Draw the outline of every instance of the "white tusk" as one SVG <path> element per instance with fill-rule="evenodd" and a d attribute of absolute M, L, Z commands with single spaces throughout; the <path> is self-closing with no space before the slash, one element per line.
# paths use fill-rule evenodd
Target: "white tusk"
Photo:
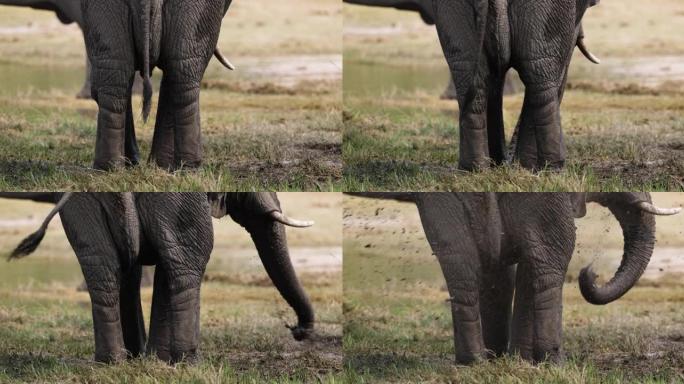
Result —
<path fill-rule="evenodd" d="M 601 60 L 590 52 L 585 45 L 582 36 L 579 36 L 577 40 L 577 46 L 580 50 L 583 55 L 590 61 L 596 64 L 600 64 Z"/>
<path fill-rule="evenodd" d="M 277 211 L 273 211 L 269 214 L 274 220 L 285 225 L 293 227 L 302 228 L 311 227 L 315 223 L 312 221 L 302 220 L 298 220 L 290 218 L 286 216 L 282 213 Z"/>
<path fill-rule="evenodd" d="M 640 202 L 636 205 L 642 210 L 649 213 L 656 215 L 674 215 L 679 213 L 683 209 L 679 207 L 673 208 L 660 208 L 650 203 L 646 202 Z"/>
<path fill-rule="evenodd" d="M 219 61 L 225 67 L 230 70 L 235 70 L 235 66 L 222 54 L 218 48 L 217 46 L 214 51 L 214 55 Z"/>

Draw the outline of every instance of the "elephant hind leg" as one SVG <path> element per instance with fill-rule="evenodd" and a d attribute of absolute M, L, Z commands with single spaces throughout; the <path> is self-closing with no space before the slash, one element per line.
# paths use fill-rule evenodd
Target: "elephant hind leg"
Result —
<path fill-rule="evenodd" d="M 459 168 L 466 170 L 474 170 L 486 168 L 490 165 L 490 159 L 487 114 L 490 88 L 489 84 L 491 80 L 486 66 L 482 66 L 477 72 L 474 78 L 474 84 L 465 92 L 461 93 L 461 89 L 458 89 L 459 114 Z"/>
<path fill-rule="evenodd" d="M 127 356 L 122 330 L 120 303 L 121 285 L 122 275 L 119 254 L 107 225 L 102 225 L 108 220 L 100 204 L 94 196 L 87 194 L 77 194 L 68 202 L 79 209 L 69 209 L 70 205 L 66 206 L 60 213 L 65 232 L 69 241 L 73 246 L 84 276 L 91 300 L 95 343 L 95 360 L 102 362 L 112 362 L 124 360 Z"/>
<path fill-rule="evenodd" d="M 83 1 L 83 10 L 85 25 L 84 33 L 91 69 L 92 95 L 98 105 L 97 135 L 94 162 L 93 166 L 97 169 L 107 170 L 125 165 L 125 149 L 127 114 L 130 98 L 130 89 L 135 71 L 135 50 L 130 22 L 131 17 L 128 5 L 122 2 L 106 0 Z"/>
<path fill-rule="evenodd" d="M 170 345 L 171 336 L 170 319 L 170 304 L 168 280 L 168 274 L 162 266 L 158 265 L 155 269 L 150 328 L 149 341 L 147 347 L 147 354 L 155 354 L 161 361 L 171 362 Z"/>
<path fill-rule="evenodd" d="M 135 266 L 132 271 L 124 276 L 120 290 L 120 310 L 124 344 L 130 356 L 135 357 L 140 356 L 144 351 L 146 340 L 146 336 L 140 294 L 140 283 L 142 275 L 142 266 Z"/>
<path fill-rule="evenodd" d="M 139 151 L 135 131 L 133 115 L 131 95 L 132 87 L 130 87 L 129 90 L 128 104 L 126 112 L 125 135 L 124 153 L 126 165 L 133 166 L 137 165 L 139 162 Z"/>
<path fill-rule="evenodd" d="M 497 357 L 502 355 L 507 352 L 508 348 L 513 294 L 515 287 L 515 266 L 508 266 L 503 269 L 483 274 L 480 292 L 480 312 L 482 324 L 484 344 L 488 352 Z"/>
<path fill-rule="evenodd" d="M 448 276 L 453 276 L 453 272 L 448 275 L 445 271 L 445 276 L 447 276 L 447 284 L 450 296 L 456 355 L 456 362 L 462 364 L 468 364 L 479 361 L 485 357 L 485 352 L 480 314 L 479 294 L 476 281 L 454 278 Z"/>
<path fill-rule="evenodd" d="M 150 341 L 148 345 L 148 354 L 155 354 L 161 360 L 169 363 L 188 362 L 194 362 L 198 359 L 199 335 L 200 276 L 182 275 L 168 271 L 176 266 L 164 265 L 156 265 L 150 332 Z"/>
<path fill-rule="evenodd" d="M 523 359 L 537 363 L 549 360 L 554 361 L 561 359 L 562 325 L 562 296 L 563 274 L 556 274 L 541 276 L 539 267 L 534 269 L 527 262 L 518 266 L 515 295 L 515 305 L 513 315 L 511 348 L 513 353 L 519 354 Z"/>
<path fill-rule="evenodd" d="M 158 166 L 167 170 L 172 170 L 174 167 L 174 129 L 175 125 L 173 113 L 172 93 L 172 88 L 166 75 L 162 80 L 159 95 L 159 101 L 151 151 L 149 162 L 154 162 Z"/>
<path fill-rule="evenodd" d="M 199 102 L 200 86 L 199 81 L 190 83 L 175 81 L 165 73 L 160 91 L 159 104 L 150 160 L 155 162 L 159 166 L 168 170 L 178 169 L 182 167 L 189 168 L 196 168 L 201 165 L 202 157 L 202 151 Z"/>
<path fill-rule="evenodd" d="M 524 168 L 536 171 L 548 167 L 553 169 L 562 168 L 565 162 L 566 151 L 560 125 L 559 100 L 559 91 L 557 87 L 542 90 L 526 89 L 522 110 L 516 131 L 517 135 L 517 145 L 515 151 L 515 156 Z"/>
<path fill-rule="evenodd" d="M 503 91 L 505 80 L 505 75 L 501 76 L 492 75 L 492 79 L 489 85 L 487 108 L 487 117 L 486 121 L 487 127 L 489 155 L 494 163 L 498 165 L 502 164 L 507 160 L 506 151 L 506 142 L 503 115 Z"/>

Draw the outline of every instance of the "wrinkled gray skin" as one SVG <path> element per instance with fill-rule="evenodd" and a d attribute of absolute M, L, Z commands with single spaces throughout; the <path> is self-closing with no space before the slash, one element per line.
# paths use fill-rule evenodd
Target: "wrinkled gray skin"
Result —
<path fill-rule="evenodd" d="M 429 25 L 435 25 L 435 20 L 432 0 L 344 0 L 345 3 L 370 6 L 381 7 L 395 8 L 399 10 L 406 10 L 418 12 L 425 23 Z M 457 100 L 457 92 L 453 80 L 450 80 L 446 88 L 440 97 L 442 99 L 453 100 Z M 516 85 L 511 79 L 509 75 L 505 77 L 503 95 L 513 94 L 518 92 Z"/>
<path fill-rule="evenodd" d="M 575 47 L 581 34 L 581 21 L 587 9 L 599 0 L 546 0 L 542 1 L 478 0 L 434 0 L 435 22 L 445 57 L 454 79 L 458 97 L 460 120 L 460 150 L 459 169 L 470 170 L 486 168 L 492 163 L 500 164 L 515 157 L 525 169 L 536 170 L 547 167 L 554 169 L 564 167 L 566 151 L 560 123 L 560 105 L 567 79 L 567 70 Z M 506 73 L 511 67 L 516 70 L 525 86 L 525 99 L 512 144 L 514 148 L 511 156 L 507 155 L 502 112 L 502 90 Z"/>
<path fill-rule="evenodd" d="M 230 4 L 231 0 L 196 0 L 191 2 L 183 0 L 82 0 L 86 48 L 92 67 L 91 79 L 93 96 L 99 107 L 94 167 L 106 170 L 126 164 L 137 164 L 138 157 L 134 131 L 131 92 L 135 71 L 139 70 L 143 75 L 143 118 L 146 119 L 150 111 L 152 94 L 150 73 L 155 66 L 163 71 L 150 160 L 165 169 L 194 168 L 201 164 L 202 157 L 199 106 L 200 83 L 217 43 L 222 20 Z"/>
<path fill-rule="evenodd" d="M 649 262 L 655 242 L 655 221 L 652 214 L 644 212 L 636 204 L 651 201 L 647 193 L 364 193 L 353 193 L 360 196 L 393 199 L 416 203 L 426 236 L 441 266 L 450 295 L 457 363 L 466 364 L 510 351 L 529 361 L 558 360 L 561 356 L 562 322 L 562 290 L 567 268 L 575 246 L 575 219 L 586 215 L 586 202 L 596 202 L 610 209 L 622 227 L 625 241 L 623 258 L 617 273 L 602 287 L 595 286 L 595 275 L 588 266 L 581 271 L 579 281 L 581 291 L 586 300 L 595 304 L 606 304 L 621 297 L 636 283 Z"/>
<path fill-rule="evenodd" d="M 200 285 L 213 245 L 212 215 L 218 218 L 228 215 L 250 233 L 265 268 L 275 286 L 297 314 L 298 324 L 290 329 L 297 340 L 308 338 L 313 331 L 314 313 L 308 298 L 297 278 L 289 257 L 284 227 L 268 215 L 281 210 L 276 194 L 268 193 L 76 193 L 70 196 L 59 212 L 63 227 L 80 263 L 91 296 L 95 341 L 95 360 L 105 362 L 117 361 L 142 354 L 145 349 L 167 362 L 190 361 L 197 359 L 199 342 L 199 303 Z M 147 341 L 140 298 L 141 269 L 143 265 L 156 265 L 149 337 Z M 0 197 L 56 202 L 63 198 L 61 193 L 0 193 Z M 39 239 L 28 240 L 35 248 Z"/>
<path fill-rule="evenodd" d="M 77 23 L 80 29 L 83 30 L 83 18 L 81 10 L 81 0 L 0 0 L 0 5 L 7 5 L 29 7 L 36 9 L 53 11 L 61 22 L 65 24 Z M 81 89 L 75 97 L 82 99 L 91 99 L 91 87 L 90 76 L 91 70 L 90 61 L 86 58 L 86 73 L 84 83 Z M 133 88 L 136 93 L 142 93 L 142 80 L 138 74 Z"/>

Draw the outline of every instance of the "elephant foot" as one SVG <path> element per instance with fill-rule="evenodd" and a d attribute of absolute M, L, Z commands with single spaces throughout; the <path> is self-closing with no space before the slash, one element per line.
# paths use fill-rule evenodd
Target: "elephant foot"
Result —
<path fill-rule="evenodd" d="M 542 169 L 548 171 L 554 172 L 558 172 L 563 170 L 565 166 L 565 161 L 563 160 L 559 160 L 555 161 L 547 161 L 540 164 L 539 169 Z"/>
<path fill-rule="evenodd" d="M 121 362 L 126 361 L 129 356 L 128 352 L 124 349 L 116 351 L 102 352 L 96 352 L 94 359 L 97 362 L 112 364 Z"/>
<path fill-rule="evenodd" d="M 98 159 L 96 158 L 93 164 L 93 168 L 97 170 L 107 171 L 111 171 L 122 168 L 126 166 L 126 162 L 123 158 L 113 159 Z"/>
<path fill-rule="evenodd" d="M 304 324 L 306 325 L 287 326 L 290 330 L 294 339 L 297 341 L 301 341 L 309 339 L 313 336 L 314 332 L 314 324 Z"/>
<path fill-rule="evenodd" d="M 564 354 L 560 350 L 560 348 L 555 348 L 544 351 L 535 351 L 534 356 L 533 363 L 536 364 L 543 363 L 547 362 L 556 364 L 557 363 L 562 363 L 564 360 Z"/>
<path fill-rule="evenodd" d="M 482 353 L 460 353 L 456 355 L 455 362 L 456 365 L 472 365 L 483 361 L 487 358 L 486 354 Z"/>
<path fill-rule="evenodd" d="M 191 161 L 182 161 L 176 164 L 174 171 L 183 171 L 185 170 L 190 171 L 194 171 L 200 168 L 202 164 L 202 160 L 193 160 Z"/>
<path fill-rule="evenodd" d="M 126 167 L 127 168 L 131 168 L 139 165 L 139 158 L 138 156 L 134 156 L 130 157 L 131 156 L 126 156 L 125 160 L 124 158 L 124 163 Z"/>
<path fill-rule="evenodd" d="M 171 353 L 171 360 L 165 360 L 171 364 L 177 364 L 181 363 L 190 364 L 197 364 L 200 360 L 199 354 L 198 354 L 197 350 L 192 350 L 188 351 L 176 351 Z"/>
<path fill-rule="evenodd" d="M 165 349 L 151 348 L 148 344 L 147 354 L 151 356 L 153 355 L 157 357 L 159 360 L 170 364 L 172 361 L 172 359 L 170 351 Z"/>
<path fill-rule="evenodd" d="M 458 169 L 466 171 L 471 172 L 479 171 L 487 169 L 490 167 L 491 163 L 490 159 L 486 158 L 477 158 L 473 159 L 460 159 L 458 166 Z"/>

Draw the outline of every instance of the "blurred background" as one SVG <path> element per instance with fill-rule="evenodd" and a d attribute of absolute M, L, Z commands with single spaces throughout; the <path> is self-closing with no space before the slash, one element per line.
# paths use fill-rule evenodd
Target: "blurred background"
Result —
<path fill-rule="evenodd" d="M 344 311 L 345 315 L 344 342 L 347 364 L 362 373 L 358 379 L 376 379 L 396 375 L 406 380 L 453 380 L 457 382 L 484 382 L 493 375 L 506 382 L 529 382 L 530 366 L 514 360 L 467 369 L 453 369 L 452 325 L 446 286 L 439 264 L 426 240 L 415 204 L 344 196 Z M 622 382 L 640 381 L 658 374 L 666 382 L 681 375 L 684 368 L 684 244 L 684 214 L 656 218 L 657 243 L 649 266 L 635 288 L 613 303 L 603 306 L 589 305 L 581 296 L 577 282 L 579 270 L 592 262 L 601 283 L 613 275 L 621 260 L 623 243 L 621 227 L 607 209 L 593 203 L 587 206 L 587 216 L 576 220 L 577 241 L 564 288 L 564 345 L 567 361 L 562 367 L 535 370 L 539 382 L 602 382 L 607 376 Z M 652 193 L 654 204 L 664 207 L 684 207 L 684 193 Z"/>
<path fill-rule="evenodd" d="M 338 183 L 341 172 L 341 79 L 342 75 L 341 2 L 334 0 L 294 0 L 284 3 L 266 0 L 234 1 L 224 19 L 218 46 L 237 69 L 229 72 L 212 58 L 202 84 L 202 123 L 205 164 L 201 173 L 171 179 L 166 175 L 148 167 L 116 176 L 117 183 L 97 174 L 84 174 L 73 170 L 90 166 L 94 145 L 97 107 L 93 100 L 75 100 L 85 78 L 85 49 L 81 32 L 76 24 L 62 25 L 53 12 L 13 6 L 0 6 L 0 130 L 6 133 L 0 140 L 0 190 L 18 189 L 61 190 L 68 188 L 86 190 L 116 189 L 120 183 L 134 185 L 130 190 L 222 190 L 223 185 L 233 191 L 237 184 L 245 189 L 298 190 L 331 189 Z M 143 125 L 140 116 L 141 97 L 136 95 L 133 102 L 136 130 L 141 147 L 141 158 L 147 160 L 155 120 Z M 155 92 L 162 75 L 158 68 L 154 72 Z"/>
<path fill-rule="evenodd" d="M 342 195 L 337 193 L 278 193 L 285 214 L 295 218 L 314 220 L 315 226 L 305 229 L 287 228 L 288 243 L 296 271 L 312 301 L 316 314 L 317 337 L 311 342 L 301 343 L 294 341 L 284 325 L 297 323 L 294 313 L 280 296 L 263 269 L 255 248 L 247 232 L 229 218 L 213 220 L 215 243 L 203 284 L 201 297 L 202 355 L 208 365 L 191 368 L 186 373 L 203 379 L 241 374 L 246 378 L 276 380 L 283 377 L 292 377 L 307 381 L 313 377 L 333 375 L 341 370 L 342 296 L 342 234 L 341 227 Z M 77 374 L 98 382 L 120 376 L 135 379 L 139 368 L 112 367 L 110 371 L 92 371 L 86 363 L 92 359 L 93 348 L 89 293 L 76 291 L 83 279 L 76 257 L 67 240 L 59 220 L 54 218 L 39 249 L 29 257 L 12 263 L 2 262 L 0 269 L 0 377 L 33 381 L 39 377 L 63 380 L 70 375 Z M 1 254 L 7 254 L 25 237 L 36 230 L 53 205 L 14 200 L 0 199 L 0 242 Z M 143 288 L 143 309 L 148 325 L 152 287 Z M 174 376 L 163 364 L 153 362 L 143 368 Z M 82 359 L 81 363 L 74 365 L 70 358 Z M 36 353 L 41 354 L 43 360 L 34 358 Z M 43 376 L 36 376 L 36 370 L 41 371 Z"/>

